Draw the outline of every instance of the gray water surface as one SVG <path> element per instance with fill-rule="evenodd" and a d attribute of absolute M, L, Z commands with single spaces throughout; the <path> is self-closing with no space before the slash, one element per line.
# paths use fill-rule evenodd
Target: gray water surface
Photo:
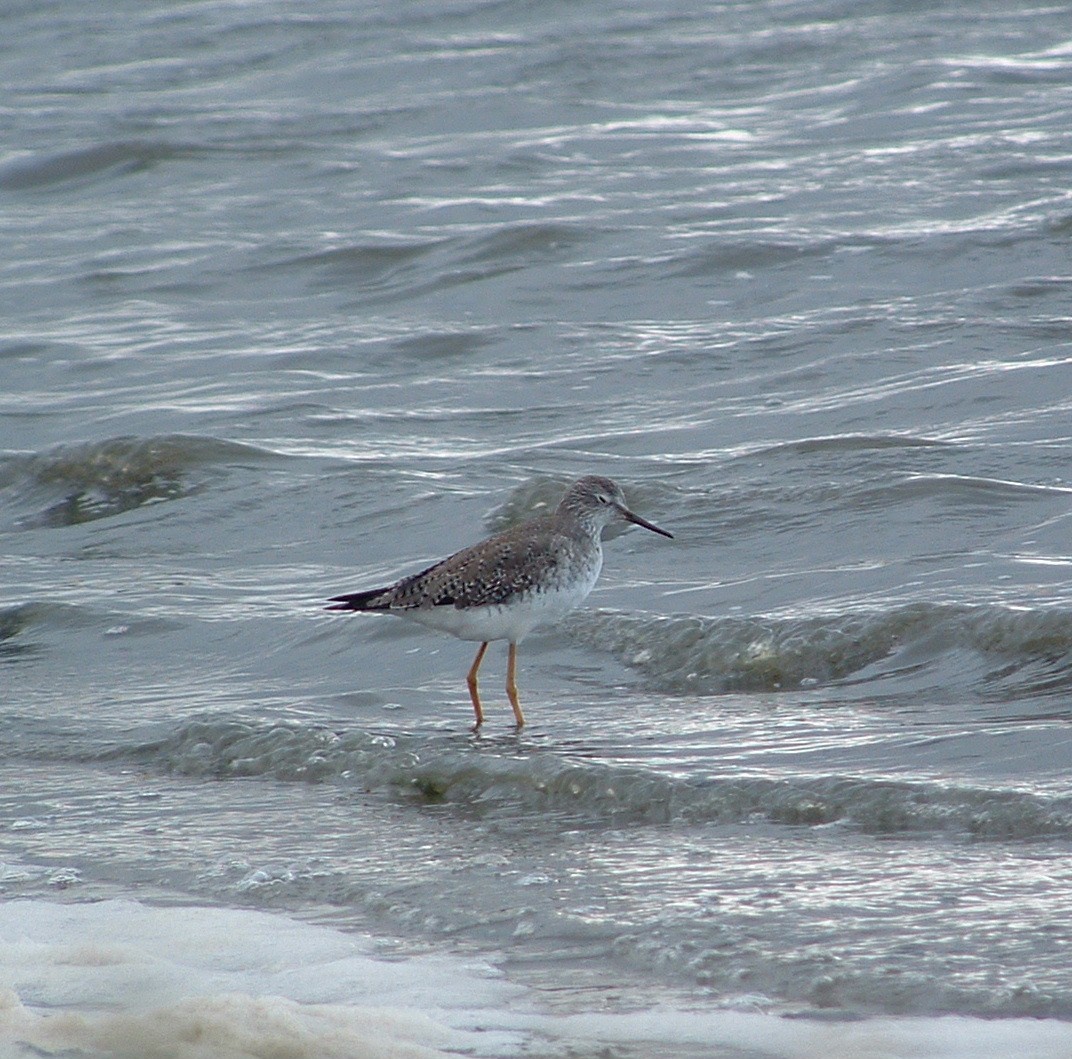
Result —
<path fill-rule="evenodd" d="M 841 1016 L 1071 1017 L 1072 485 L 1072 131 L 1072 37 L 1065 7 L 1014 3 L 555 4 L 109 3 L 9 6 L 0 70 L 4 90 L 0 286 L 0 885 L 5 899 L 84 901 L 105 898 L 271 910 L 387 939 L 400 952 L 480 956 L 563 1013 L 659 1006 Z M 489 723 L 476 735 L 464 679 L 473 648 L 391 620 L 323 613 L 325 597 L 391 580 L 551 505 L 583 473 L 614 476 L 636 511 L 675 532 L 673 542 L 634 530 L 607 541 L 603 578 L 583 610 L 521 645 L 519 683 L 530 726 L 514 731 L 502 687 L 506 648 L 493 644 L 482 674 Z"/>

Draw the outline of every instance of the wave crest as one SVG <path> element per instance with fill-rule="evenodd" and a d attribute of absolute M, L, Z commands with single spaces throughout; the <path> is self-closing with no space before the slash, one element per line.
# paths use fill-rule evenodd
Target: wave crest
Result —
<path fill-rule="evenodd" d="M 557 826 L 560 822 L 729 824 L 757 820 L 785 826 L 848 826 L 870 834 L 943 831 L 996 841 L 1049 836 L 1072 837 L 1072 799 L 1013 790 L 925 781 L 904 781 L 854 776 L 793 777 L 745 776 L 687 777 L 616 762 L 584 759 L 545 750 L 522 755 L 492 747 L 444 745 L 441 738 L 357 730 L 339 732 L 293 724 L 273 724 L 232 718 L 188 721 L 158 741 L 114 752 L 147 768 L 221 780 L 260 777 L 286 782 L 333 783 L 424 805 L 448 805 L 470 814 L 515 819 L 519 810 L 533 813 Z"/>
<path fill-rule="evenodd" d="M 802 617 L 727 617 L 634 615 L 606 610 L 579 613 L 570 620 L 570 631 L 585 643 L 605 651 L 644 674 L 658 690 L 670 693 L 715 694 L 737 691 L 780 691 L 848 681 L 875 680 L 896 676 L 906 683 L 915 675 L 949 664 L 948 686 L 962 686 L 967 678 L 983 698 L 1064 691 L 1072 686 L 1072 614 L 1059 608 L 1034 610 L 997 606 L 966 606 L 919 603 L 891 609 Z M 968 652 L 970 665 L 957 658 Z"/>
<path fill-rule="evenodd" d="M 120 514 L 152 503 L 180 498 L 195 490 L 190 475 L 195 468 L 265 457 L 262 449 L 214 438 L 176 434 L 150 437 L 123 436 L 99 441 L 60 446 L 42 453 L 12 455 L 0 462 L 0 489 L 11 490 L 14 508 L 30 509 L 16 524 L 21 528 L 58 527 L 74 525 Z"/>

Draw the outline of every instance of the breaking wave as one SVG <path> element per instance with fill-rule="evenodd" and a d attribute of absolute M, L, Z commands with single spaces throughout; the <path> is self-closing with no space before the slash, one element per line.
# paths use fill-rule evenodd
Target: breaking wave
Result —
<path fill-rule="evenodd" d="M 539 813 L 553 822 L 731 824 L 744 821 L 808 827 L 838 825 L 873 834 L 946 831 L 979 840 L 1025 839 L 1046 836 L 1072 837 L 1072 797 L 1042 795 L 1016 790 L 946 782 L 904 781 L 840 775 L 784 778 L 756 776 L 680 777 L 640 767 L 540 750 L 524 754 L 495 747 L 444 745 L 442 738 L 278 724 L 239 719 L 205 719 L 186 722 L 160 740 L 109 753 L 161 771 L 224 781 L 257 776 L 283 782 L 327 783 L 343 785 L 422 805 L 447 805 L 483 816 L 515 818 L 518 811 Z"/>
<path fill-rule="evenodd" d="M 24 512 L 16 521 L 17 528 L 51 528 L 75 525 L 117 515 L 150 504 L 182 498 L 197 490 L 200 484 L 193 474 L 198 469 L 266 457 L 264 449 L 208 437 L 173 434 L 150 437 L 123 436 L 99 441 L 60 446 L 41 453 L 15 454 L 0 457 L 0 493 L 8 493 L 10 510 Z"/>
<path fill-rule="evenodd" d="M 932 673 L 947 663 L 949 687 L 972 681 L 978 694 L 987 699 L 1064 692 L 1072 685 L 1072 613 L 1060 608 L 1030 609 L 992 605 L 972 606 L 917 603 L 891 609 L 798 617 L 728 617 L 635 615 L 605 610 L 579 613 L 570 622 L 571 632 L 584 643 L 604 651 L 645 675 L 659 692 L 709 695 L 739 691 L 777 691 L 897 676 L 905 684 L 922 672 Z"/>

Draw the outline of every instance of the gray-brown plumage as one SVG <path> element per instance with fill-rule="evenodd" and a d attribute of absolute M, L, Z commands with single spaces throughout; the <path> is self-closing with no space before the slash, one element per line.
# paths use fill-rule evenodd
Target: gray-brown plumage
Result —
<path fill-rule="evenodd" d="M 556 619 L 579 604 L 595 584 L 602 566 L 601 530 L 612 519 L 621 518 L 668 537 L 673 536 L 629 511 L 620 487 L 606 477 L 588 476 L 574 483 L 554 513 L 522 523 L 387 586 L 332 597 L 330 610 L 362 611 L 395 614 L 465 639 L 482 641 L 467 680 L 478 726 L 484 721 L 476 675 L 490 640 L 509 640 L 507 692 L 519 727 L 524 724 L 515 681 L 517 644 L 535 624 Z"/>

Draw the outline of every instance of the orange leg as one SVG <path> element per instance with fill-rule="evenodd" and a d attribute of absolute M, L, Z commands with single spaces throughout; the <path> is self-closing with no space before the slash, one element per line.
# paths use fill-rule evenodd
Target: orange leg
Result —
<path fill-rule="evenodd" d="M 518 728 L 524 727 L 525 721 L 518 696 L 518 690 L 516 684 L 516 667 L 517 643 L 510 642 L 508 652 L 508 658 L 506 691 L 513 710 Z"/>
<path fill-rule="evenodd" d="M 483 642 L 478 650 L 474 661 L 467 675 L 467 683 L 475 713 L 477 727 L 483 724 L 484 716 L 478 690 L 478 671 L 488 646 L 488 642 Z"/>

